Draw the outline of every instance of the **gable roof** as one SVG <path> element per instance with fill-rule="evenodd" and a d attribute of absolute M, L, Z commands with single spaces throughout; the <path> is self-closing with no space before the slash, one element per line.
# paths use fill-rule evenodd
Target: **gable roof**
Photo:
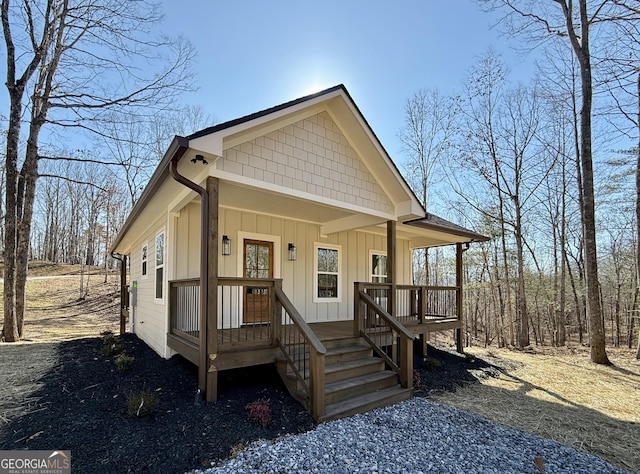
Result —
<path fill-rule="evenodd" d="M 344 92 L 355 106 L 355 103 L 343 84 L 339 84 L 330 88 L 278 105 L 238 118 L 219 124 L 203 129 L 185 137 L 190 140 L 228 129 L 235 126 L 240 125 L 245 123 L 303 103 L 326 95 L 339 90 Z"/>
<path fill-rule="evenodd" d="M 111 249 L 115 252 L 138 218 L 153 201 L 159 190 L 176 189 L 176 183 L 169 177 L 169 164 L 173 158 L 181 159 L 199 153 L 206 148 L 210 148 L 213 157 L 222 155 L 224 141 L 266 126 L 278 126 L 279 122 L 286 119 L 292 114 L 303 113 L 316 106 L 328 107 L 340 117 L 342 122 L 352 133 L 351 137 L 363 148 L 363 155 L 381 169 L 383 174 L 378 179 L 386 188 L 387 192 L 402 199 L 403 205 L 402 210 L 397 213 L 397 217 L 426 216 L 420 219 L 412 219 L 410 225 L 461 236 L 465 241 L 474 240 L 487 240 L 483 236 L 455 225 L 426 212 L 413 192 L 402 174 L 355 103 L 344 85 L 340 84 L 333 87 L 238 118 L 197 131 L 185 137 L 175 137 L 143 192 L 117 236 Z M 154 204 L 151 213 L 159 211 Z"/>

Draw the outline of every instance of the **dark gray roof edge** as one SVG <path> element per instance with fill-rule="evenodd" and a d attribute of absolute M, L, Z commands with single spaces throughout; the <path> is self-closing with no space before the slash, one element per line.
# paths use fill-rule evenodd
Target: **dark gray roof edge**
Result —
<path fill-rule="evenodd" d="M 179 153 L 182 155 L 188 147 L 188 139 L 180 136 L 174 136 L 172 141 L 138 200 L 137 200 L 111 246 L 109 251 L 113 253 L 137 218 L 169 174 L 169 163 L 174 156 Z"/>
<path fill-rule="evenodd" d="M 478 242 L 487 241 L 491 240 L 491 238 L 468 229 L 431 213 L 427 213 L 426 217 L 422 218 L 405 221 L 404 224 L 422 228 L 430 229 L 455 235 Z"/>
<path fill-rule="evenodd" d="M 279 111 L 314 99 L 342 89 L 351 99 L 343 83 L 324 90 L 296 99 L 241 117 L 219 124 L 203 129 L 187 136 L 187 139 L 191 140 L 197 138 L 198 138 L 248 122 L 255 119 L 260 118 Z"/>

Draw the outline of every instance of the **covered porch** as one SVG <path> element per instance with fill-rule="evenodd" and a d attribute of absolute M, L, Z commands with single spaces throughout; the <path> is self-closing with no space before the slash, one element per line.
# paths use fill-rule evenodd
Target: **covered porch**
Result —
<path fill-rule="evenodd" d="M 317 420 L 323 421 L 409 398 L 413 383 L 413 361 L 414 339 L 421 337 L 426 342 L 428 332 L 454 330 L 459 351 L 462 351 L 462 285 L 436 287 L 363 282 L 354 282 L 354 319 L 350 320 L 307 323 L 284 292 L 282 279 L 255 279 L 218 277 L 217 296 L 217 319 L 200 318 L 200 279 L 170 281 L 168 346 L 198 366 L 205 383 L 207 400 L 216 400 L 217 377 L 218 371 L 275 362 L 292 395 L 303 403 Z M 367 387 L 358 388 L 358 384 L 371 385 L 370 391 L 356 408 L 353 398 L 357 392 L 366 392 Z M 254 316 L 251 324 L 243 324 L 241 314 L 249 310 Z M 353 397 L 333 393 L 350 389 Z M 341 370 L 349 375 L 334 375 Z M 462 249 L 460 245 L 458 249 L 461 260 Z M 365 355 L 352 355 L 357 352 Z"/>

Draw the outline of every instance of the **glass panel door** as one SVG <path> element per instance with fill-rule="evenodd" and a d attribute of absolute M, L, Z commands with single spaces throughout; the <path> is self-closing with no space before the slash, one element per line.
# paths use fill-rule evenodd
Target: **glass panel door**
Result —
<path fill-rule="evenodd" d="M 244 239 L 244 277 L 248 278 L 269 279 L 273 278 L 273 242 L 260 241 Z M 243 324 L 265 324 L 269 322 L 270 306 L 270 302 L 269 287 L 253 286 L 246 286 L 244 297 Z"/>

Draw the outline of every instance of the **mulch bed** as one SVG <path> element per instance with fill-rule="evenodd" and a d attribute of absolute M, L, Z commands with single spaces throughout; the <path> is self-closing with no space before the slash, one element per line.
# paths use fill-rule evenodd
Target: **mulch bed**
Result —
<path fill-rule="evenodd" d="M 208 467 L 227 457 L 247 443 L 257 439 L 273 439 L 289 433 L 301 433 L 314 428 L 315 422 L 300 404 L 289 396 L 272 365 L 223 372 L 219 377 L 219 397 L 216 403 L 198 402 L 195 396 L 197 385 L 197 369 L 179 356 L 165 361 L 134 335 L 128 334 L 117 338 L 126 354 L 135 357 L 130 370 L 122 371 L 115 366 L 114 356 L 102 353 L 102 338 L 88 338 L 58 343 L 38 344 L 0 345 L 0 439 L 0 450 L 18 449 L 41 450 L 70 449 L 73 473 L 180 473 Z M 463 385 L 508 369 L 497 360 L 469 359 L 445 348 L 430 348 L 428 356 L 441 362 L 422 364 L 422 356 L 416 356 L 416 396 L 427 396 L 433 392 L 452 391 Z M 128 397 L 143 390 L 152 393 L 159 403 L 149 417 L 139 417 L 128 415 Z M 271 424 L 264 426 L 249 419 L 246 404 L 267 399 L 271 412 Z"/>

